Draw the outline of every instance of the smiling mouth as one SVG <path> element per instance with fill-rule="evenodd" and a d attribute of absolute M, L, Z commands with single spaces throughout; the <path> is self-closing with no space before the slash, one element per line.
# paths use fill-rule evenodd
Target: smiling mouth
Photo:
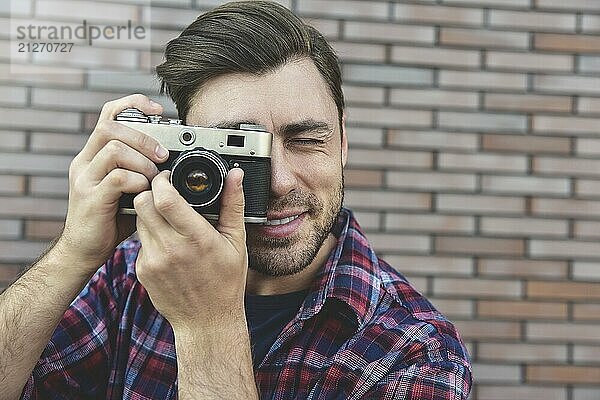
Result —
<path fill-rule="evenodd" d="M 269 226 L 274 226 L 286 224 L 298 218 L 299 216 L 300 215 L 295 215 L 293 216 L 287 217 L 282 219 L 278 219 L 268 220 L 264 223 L 264 225 Z"/>

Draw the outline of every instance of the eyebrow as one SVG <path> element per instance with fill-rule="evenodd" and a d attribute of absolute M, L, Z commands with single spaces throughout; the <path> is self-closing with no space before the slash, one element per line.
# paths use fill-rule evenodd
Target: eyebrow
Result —
<path fill-rule="evenodd" d="M 331 125 L 323 121 L 319 121 L 312 119 L 306 119 L 304 120 L 287 124 L 280 128 L 279 131 L 283 136 L 289 137 L 306 132 L 315 132 L 323 134 L 328 134 L 333 132 L 333 129 Z M 241 124 L 248 124 L 261 125 L 260 123 L 254 120 L 236 120 L 234 121 L 222 121 L 209 125 L 210 128 L 231 129 L 238 129 Z"/>

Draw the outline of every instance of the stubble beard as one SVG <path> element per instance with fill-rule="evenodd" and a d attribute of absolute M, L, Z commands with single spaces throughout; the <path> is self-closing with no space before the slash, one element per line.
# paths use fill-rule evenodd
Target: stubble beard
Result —
<path fill-rule="evenodd" d="M 281 238 L 266 237 L 258 234 L 258 230 L 248 228 L 247 241 L 249 268 L 267 276 L 278 277 L 296 274 L 306 268 L 313 261 L 324 242 L 327 238 L 336 222 L 343 203 L 344 180 L 342 172 L 338 186 L 334 189 L 329 201 L 325 204 L 312 193 L 295 192 L 284 198 L 275 200 L 269 204 L 269 210 L 279 211 L 300 206 L 308 210 L 302 231 L 289 237 Z"/>

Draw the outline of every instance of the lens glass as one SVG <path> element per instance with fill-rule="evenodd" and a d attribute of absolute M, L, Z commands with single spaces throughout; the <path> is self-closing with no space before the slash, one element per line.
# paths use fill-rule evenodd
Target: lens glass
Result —
<path fill-rule="evenodd" d="M 211 184 L 210 179 L 207 173 L 201 170 L 196 169 L 189 172 L 185 178 L 185 182 L 186 186 L 189 190 L 193 192 L 200 193 L 210 189 Z"/>

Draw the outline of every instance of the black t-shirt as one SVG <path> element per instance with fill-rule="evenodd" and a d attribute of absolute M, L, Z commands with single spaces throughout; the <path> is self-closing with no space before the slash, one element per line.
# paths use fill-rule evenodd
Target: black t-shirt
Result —
<path fill-rule="evenodd" d="M 293 292 L 280 295 L 246 295 L 245 300 L 246 317 L 250 334 L 253 362 L 255 370 L 262 361 L 279 334 L 285 326 L 297 313 L 308 292 L 306 289 L 301 291 Z"/>

